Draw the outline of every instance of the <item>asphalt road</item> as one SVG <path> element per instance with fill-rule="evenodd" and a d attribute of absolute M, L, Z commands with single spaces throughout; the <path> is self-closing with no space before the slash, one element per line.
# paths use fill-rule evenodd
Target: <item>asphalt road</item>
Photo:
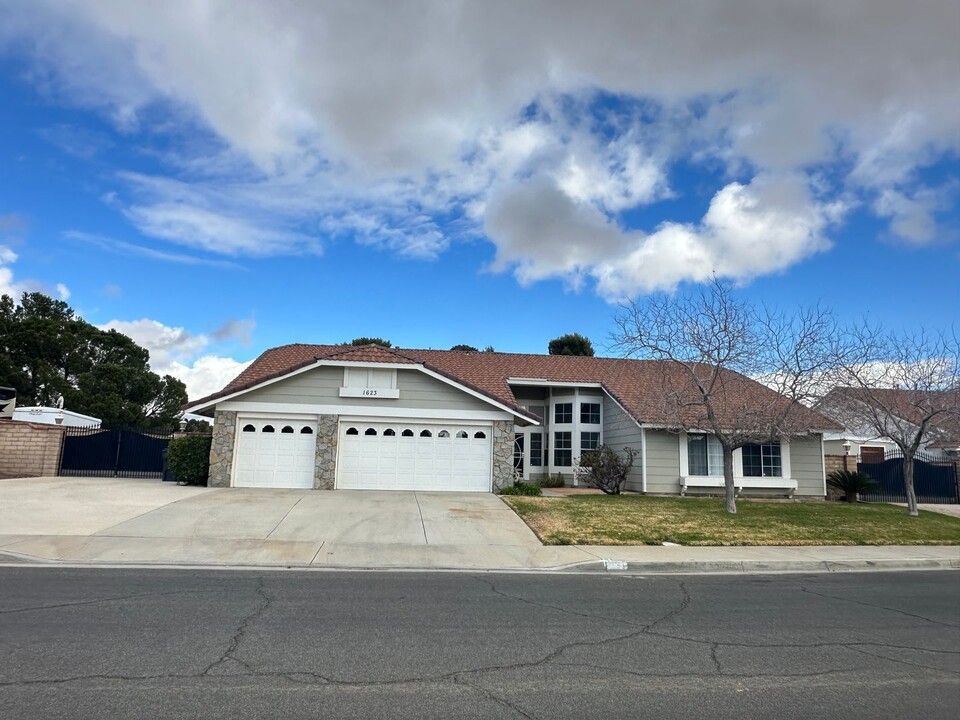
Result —
<path fill-rule="evenodd" d="M 955 718 L 960 716 L 960 573 L 952 571 L 815 575 L 641 577 L 386 573 L 322 573 L 0 568 L 0 718 L 25 718 L 537 718 Z"/>

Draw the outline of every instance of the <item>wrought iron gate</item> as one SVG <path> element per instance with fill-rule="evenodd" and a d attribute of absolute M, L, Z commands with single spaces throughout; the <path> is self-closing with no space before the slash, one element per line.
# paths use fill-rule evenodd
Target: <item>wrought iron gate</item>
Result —
<path fill-rule="evenodd" d="M 59 475 L 64 476 L 162 477 L 164 453 L 172 436 L 159 434 L 143 433 L 132 430 L 107 430 L 84 428 L 65 428 Z"/>
<path fill-rule="evenodd" d="M 921 503 L 952 504 L 960 502 L 960 491 L 958 487 L 957 466 L 952 461 L 936 458 L 919 451 L 914 460 L 914 487 L 917 501 Z M 907 502 L 903 479 L 903 455 L 898 451 L 888 451 L 881 463 L 858 463 L 858 471 L 866 474 L 873 478 L 879 485 L 875 490 L 861 494 L 863 500 L 870 502 Z"/>

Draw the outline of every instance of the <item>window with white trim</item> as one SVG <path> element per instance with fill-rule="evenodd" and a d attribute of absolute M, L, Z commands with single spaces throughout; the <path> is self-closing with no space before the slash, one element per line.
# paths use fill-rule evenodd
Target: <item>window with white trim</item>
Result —
<path fill-rule="evenodd" d="M 689 434 L 687 438 L 688 466 L 688 475 L 706 477 L 723 475 L 723 451 L 722 446 L 715 436 L 706 434 Z"/>
<path fill-rule="evenodd" d="M 554 432 L 554 465 L 560 467 L 567 467 L 572 466 L 572 432 Z"/>
<path fill-rule="evenodd" d="M 601 423 L 601 403 L 586 402 L 580 403 L 580 424 L 591 424 L 596 425 Z"/>
<path fill-rule="evenodd" d="M 542 433 L 529 433 L 529 464 L 532 466 L 542 466 L 543 454 Z"/>
<path fill-rule="evenodd" d="M 554 422 L 557 424 L 569 424 L 573 422 L 573 402 L 564 402 L 562 403 L 556 403 L 554 407 Z"/>
<path fill-rule="evenodd" d="M 600 443 L 600 432 L 581 432 L 581 451 L 587 451 L 599 449 Z"/>
<path fill-rule="evenodd" d="M 777 443 L 746 445 L 742 447 L 743 477 L 782 477 L 782 463 L 781 444 Z"/>

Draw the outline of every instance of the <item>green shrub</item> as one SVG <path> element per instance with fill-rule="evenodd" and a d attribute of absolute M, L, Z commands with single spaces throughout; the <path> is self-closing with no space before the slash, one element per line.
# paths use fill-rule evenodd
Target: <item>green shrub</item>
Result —
<path fill-rule="evenodd" d="M 212 437 L 208 435 L 189 435 L 172 439 L 168 448 L 168 464 L 177 482 L 186 485 L 206 485 L 209 471 L 209 460 Z"/>
<path fill-rule="evenodd" d="M 538 484 L 542 487 L 551 488 L 564 487 L 565 483 L 564 477 L 560 472 L 553 475 L 543 475 L 538 480 Z"/>
<path fill-rule="evenodd" d="M 539 485 L 520 482 L 519 481 L 510 486 L 504 487 L 498 491 L 498 494 L 503 495 L 530 496 L 539 496 L 543 494 Z"/>
<path fill-rule="evenodd" d="M 859 498 L 859 494 L 871 490 L 879 485 L 873 478 L 866 474 L 858 472 L 845 470 L 837 470 L 830 473 L 826 478 L 829 485 L 845 493 L 847 502 L 857 502 Z"/>

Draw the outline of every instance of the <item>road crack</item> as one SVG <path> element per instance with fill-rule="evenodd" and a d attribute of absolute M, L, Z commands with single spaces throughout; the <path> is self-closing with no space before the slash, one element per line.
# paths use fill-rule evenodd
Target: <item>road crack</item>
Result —
<path fill-rule="evenodd" d="M 209 665 L 201 672 L 200 676 L 209 675 L 217 668 L 229 661 L 233 661 L 242 667 L 250 674 L 256 674 L 249 664 L 236 656 L 236 652 L 250 625 L 260 617 L 271 605 L 272 599 L 265 591 L 263 577 L 257 577 L 256 593 L 260 599 L 258 606 L 241 620 L 235 631 L 227 648 L 220 658 Z"/>

